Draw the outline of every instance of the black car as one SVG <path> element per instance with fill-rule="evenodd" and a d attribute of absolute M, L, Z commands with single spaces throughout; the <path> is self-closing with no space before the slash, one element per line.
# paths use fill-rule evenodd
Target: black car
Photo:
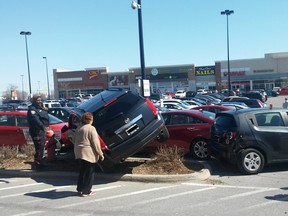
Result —
<path fill-rule="evenodd" d="M 211 128 L 211 139 L 208 144 L 209 154 L 217 158 L 221 158 L 237 165 L 241 172 L 248 174 L 256 174 L 262 171 L 262 170 L 266 164 L 280 162 L 288 162 L 288 150 L 287 146 L 288 134 L 288 114 L 286 109 L 271 109 L 261 108 L 259 109 L 244 109 L 232 112 L 218 113 L 216 115 L 215 121 Z"/>
<path fill-rule="evenodd" d="M 48 113 L 60 119 L 64 122 L 68 122 L 69 120 L 70 115 L 73 108 L 74 107 L 50 107 L 52 108 L 48 108 Z"/>
<path fill-rule="evenodd" d="M 251 91 L 244 93 L 242 93 L 242 96 L 245 97 L 256 99 L 257 99 L 264 103 L 265 102 L 267 101 L 267 95 L 265 91 L 263 90 L 265 93 L 265 94 L 261 91 Z"/>
<path fill-rule="evenodd" d="M 89 100 L 81 104 L 76 108 L 73 109 L 69 120 L 69 134 L 73 134 L 73 132 L 80 123 L 81 116 L 86 112 L 90 112 L 93 113 L 94 119 L 93 126 L 95 126 L 99 135 L 105 142 L 109 150 L 105 150 L 105 160 L 101 163 L 102 167 L 111 167 L 116 164 L 124 161 L 128 157 L 136 153 L 142 149 L 152 141 L 156 139 L 161 142 L 162 142 L 169 138 L 169 133 L 165 125 L 163 118 L 154 105 L 150 100 L 128 90 L 120 89 L 106 89 Z"/>
<path fill-rule="evenodd" d="M 222 102 L 240 102 L 245 103 L 248 107 L 253 108 L 262 108 L 266 107 L 266 104 L 261 101 L 257 99 L 245 97 L 241 97 L 235 96 L 234 97 L 230 97 L 229 99 L 229 97 L 225 98 Z"/>

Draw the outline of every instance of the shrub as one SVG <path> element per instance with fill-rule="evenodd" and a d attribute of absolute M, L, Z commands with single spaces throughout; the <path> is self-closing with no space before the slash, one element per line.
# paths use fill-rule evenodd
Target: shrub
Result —
<path fill-rule="evenodd" d="M 34 146 L 32 145 L 23 145 L 19 146 L 0 146 L 0 157 L 4 159 L 10 159 L 15 158 L 19 155 L 23 155 L 29 157 L 34 155 Z"/>
<path fill-rule="evenodd" d="M 162 145 L 162 146 L 158 148 L 154 155 L 152 156 L 152 160 L 156 160 L 160 162 L 169 162 L 178 161 L 182 161 L 183 157 L 184 157 L 184 153 L 182 149 L 178 148 L 177 146 L 173 147 L 168 147 L 164 145 Z"/>

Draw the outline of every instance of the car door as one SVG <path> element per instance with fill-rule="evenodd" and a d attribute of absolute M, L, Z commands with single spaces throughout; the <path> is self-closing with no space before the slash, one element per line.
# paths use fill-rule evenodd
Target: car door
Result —
<path fill-rule="evenodd" d="M 16 120 L 15 115 L 2 114 L 0 117 L 0 145 L 12 146 L 13 145 L 22 145 L 26 143 L 25 140 L 25 139 L 22 129 L 17 126 L 16 125 Z"/>
<path fill-rule="evenodd" d="M 253 131 L 256 139 L 258 143 L 262 148 L 266 149 L 267 154 L 272 158 L 270 159 L 276 161 L 279 160 L 288 159 L 288 128 L 287 123 L 284 122 L 287 117 L 287 113 L 283 112 L 263 112 L 255 114 L 255 117 L 257 124 Z"/>
<path fill-rule="evenodd" d="M 176 146 L 179 148 L 183 149 L 185 153 L 189 153 L 190 151 L 190 146 L 193 140 L 198 137 L 206 137 L 209 133 L 210 129 L 210 125 L 207 123 L 196 117 L 190 115 L 173 113 L 174 114 L 170 114 L 166 113 L 163 116 L 165 123 L 170 135 L 170 138 L 163 143 L 165 145 L 168 147 L 172 147 Z"/>

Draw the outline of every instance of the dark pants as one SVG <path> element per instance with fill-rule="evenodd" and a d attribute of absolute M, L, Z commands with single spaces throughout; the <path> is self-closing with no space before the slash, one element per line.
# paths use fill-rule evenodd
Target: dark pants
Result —
<path fill-rule="evenodd" d="M 91 163 L 87 161 L 80 159 L 79 158 L 80 167 L 78 179 L 77 186 L 77 188 L 76 188 L 78 192 L 82 192 L 84 194 L 89 194 L 91 191 L 94 180 L 95 170 L 95 163 Z"/>
<path fill-rule="evenodd" d="M 34 144 L 35 150 L 34 159 L 36 163 L 41 164 L 43 164 L 44 155 L 45 141 L 45 133 L 44 131 L 40 131 L 37 135 L 31 135 Z"/>

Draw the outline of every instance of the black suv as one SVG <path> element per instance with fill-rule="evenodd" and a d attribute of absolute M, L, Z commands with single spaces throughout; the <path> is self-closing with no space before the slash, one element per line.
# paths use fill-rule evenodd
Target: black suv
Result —
<path fill-rule="evenodd" d="M 169 138 L 169 133 L 164 124 L 164 120 L 150 100 L 128 90 L 120 89 L 108 89 L 98 94 L 89 100 L 81 104 L 71 112 L 69 120 L 69 135 L 73 137 L 73 132 L 80 123 L 81 116 L 86 112 L 90 112 L 93 113 L 94 119 L 93 125 L 96 128 L 99 135 L 105 142 L 109 149 L 104 152 L 105 156 L 105 159 L 102 164 L 105 167 L 111 167 L 116 164 L 124 161 L 128 157 L 139 151 L 152 141 L 156 139 L 162 142 Z"/>
<path fill-rule="evenodd" d="M 211 139 L 207 146 L 210 154 L 215 157 L 225 159 L 237 165 L 240 170 L 241 171 L 246 174 L 256 174 L 262 171 L 265 164 L 280 162 L 288 162 L 288 149 L 287 145 L 288 135 L 288 112 L 284 109 L 272 109 L 261 108 L 257 109 L 244 109 L 232 112 L 218 113 L 216 115 L 215 121 L 211 128 Z"/>

